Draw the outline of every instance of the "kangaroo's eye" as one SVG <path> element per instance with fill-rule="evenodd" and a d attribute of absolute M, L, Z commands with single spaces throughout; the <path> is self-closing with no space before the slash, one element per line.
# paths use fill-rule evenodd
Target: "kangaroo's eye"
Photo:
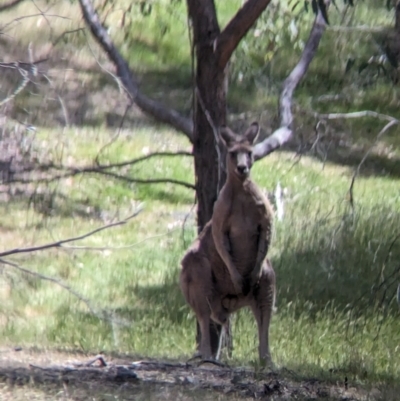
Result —
<path fill-rule="evenodd" d="M 250 150 L 248 153 L 248 157 L 251 158 L 252 158 L 252 153 Z"/>
<path fill-rule="evenodd" d="M 237 152 L 232 151 L 233 152 L 230 152 L 231 159 L 232 158 L 236 158 L 237 156 Z"/>

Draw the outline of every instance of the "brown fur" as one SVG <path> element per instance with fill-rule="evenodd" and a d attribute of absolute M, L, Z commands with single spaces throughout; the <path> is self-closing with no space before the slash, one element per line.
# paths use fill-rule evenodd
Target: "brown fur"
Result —
<path fill-rule="evenodd" d="M 227 161 L 227 180 L 215 204 L 212 218 L 186 253 L 181 263 L 180 285 L 186 300 L 195 312 L 200 326 L 201 333 L 200 352 L 202 357 L 206 359 L 211 358 L 210 334 L 209 329 L 210 319 L 223 325 L 231 313 L 245 306 L 250 307 L 256 319 L 259 333 L 259 356 L 262 361 L 270 361 L 270 355 L 268 337 L 269 327 L 275 296 L 275 276 L 274 271 L 266 256 L 271 239 L 273 214 L 271 206 L 266 198 L 249 176 L 253 162 L 252 147 L 259 130 L 258 124 L 254 122 L 244 135 L 239 136 L 226 127 L 221 128 L 220 135 L 228 150 Z"/>

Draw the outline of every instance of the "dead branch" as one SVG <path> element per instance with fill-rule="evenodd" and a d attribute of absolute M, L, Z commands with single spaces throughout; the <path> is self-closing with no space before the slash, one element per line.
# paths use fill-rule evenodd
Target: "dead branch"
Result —
<path fill-rule="evenodd" d="M 319 8 L 309 37 L 299 61 L 292 71 L 283 83 L 283 88 L 279 100 L 280 128 L 263 141 L 255 146 L 254 151 L 254 159 L 258 160 L 266 156 L 280 147 L 291 139 L 293 132 L 292 124 L 293 118 L 291 109 L 294 90 L 295 90 L 298 84 L 307 72 L 308 68 L 316 53 L 321 39 L 326 27 L 326 23 Z M 326 1 L 326 7 L 327 9 L 331 1 Z"/>
<path fill-rule="evenodd" d="M 391 122 L 392 121 L 400 122 L 399 120 L 392 116 L 368 110 L 361 111 L 346 113 L 332 113 L 324 114 L 314 113 L 314 116 L 319 119 L 333 120 L 334 119 L 347 119 L 367 117 L 373 117 L 382 120 Z"/>
<path fill-rule="evenodd" d="M 136 78 L 130 69 L 128 64 L 117 49 L 109 36 L 107 31 L 102 24 L 97 13 L 94 8 L 91 0 L 79 0 L 83 16 L 85 21 L 89 27 L 95 39 L 107 54 L 109 58 L 114 64 L 117 70 L 117 75 L 122 82 L 125 90 L 130 98 L 135 102 L 140 109 L 162 122 L 166 123 L 183 133 L 191 140 L 193 136 L 193 125 L 191 120 L 182 116 L 175 110 L 168 108 L 160 103 L 144 95 L 139 89 L 138 83 Z"/>
<path fill-rule="evenodd" d="M 20 248 L 16 248 L 6 251 L 0 253 L 0 258 L 11 255 L 23 253 L 28 253 L 40 251 L 52 248 L 62 247 L 62 245 L 68 243 L 78 241 L 84 239 L 97 233 L 113 227 L 124 225 L 130 220 L 138 215 L 142 211 L 142 207 L 140 205 L 137 210 L 133 214 L 122 220 L 105 225 L 97 228 L 89 232 L 82 235 L 61 240 L 37 246 L 32 247 Z M 6 261 L 3 262 L 6 263 Z"/>
<path fill-rule="evenodd" d="M 353 192 L 355 181 L 356 179 L 359 174 L 361 168 L 367 158 L 375 146 L 376 144 L 386 131 L 390 129 L 392 126 L 400 124 L 399 120 L 394 119 L 387 124 L 386 124 L 376 137 L 374 142 L 370 147 L 363 157 L 356 169 L 352 177 L 351 183 L 349 189 L 349 201 L 352 208 L 354 211 L 354 197 Z"/>
<path fill-rule="evenodd" d="M 226 66 L 233 52 L 241 40 L 246 34 L 261 14 L 272 0 L 247 0 L 241 8 L 231 20 L 225 28 L 216 39 L 216 49 L 220 52 L 219 61 L 219 65 L 222 69 Z"/>

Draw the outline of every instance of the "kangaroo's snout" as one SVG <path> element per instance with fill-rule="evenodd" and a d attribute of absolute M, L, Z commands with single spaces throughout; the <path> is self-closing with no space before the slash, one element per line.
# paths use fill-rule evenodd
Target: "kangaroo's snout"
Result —
<path fill-rule="evenodd" d="M 248 156 L 248 152 L 246 151 L 240 151 L 236 153 L 236 170 L 238 174 L 239 175 L 244 177 L 249 175 L 250 171 L 251 164 Z"/>
<path fill-rule="evenodd" d="M 247 175 L 249 172 L 249 168 L 245 165 L 238 165 L 237 168 L 238 173 L 242 175 Z"/>

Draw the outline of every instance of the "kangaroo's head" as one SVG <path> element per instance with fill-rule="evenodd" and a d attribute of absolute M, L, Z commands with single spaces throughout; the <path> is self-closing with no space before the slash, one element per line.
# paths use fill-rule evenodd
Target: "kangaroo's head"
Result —
<path fill-rule="evenodd" d="M 220 136 L 227 149 L 227 165 L 228 175 L 233 175 L 243 180 L 248 177 L 254 161 L 253 156 L 253 144 L 257 137 L 259 132 L 259 125 L 257 122 L 253 122 L 249 128 L 241 135 L 235 133 L 225 125 L 220 128 Z"/>

